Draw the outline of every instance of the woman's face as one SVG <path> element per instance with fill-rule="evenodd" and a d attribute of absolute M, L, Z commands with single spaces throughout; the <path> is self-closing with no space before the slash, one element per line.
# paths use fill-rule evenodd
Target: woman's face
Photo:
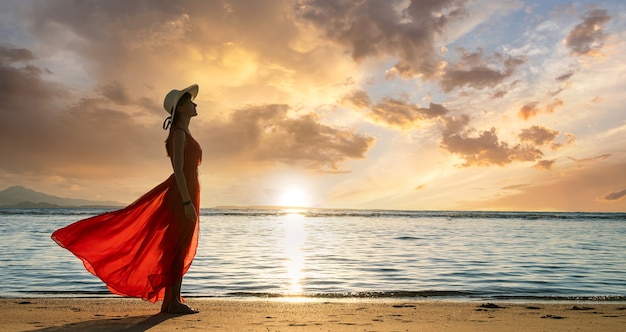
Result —
<path fill-rule="evenodd" d="M 197 115 L 196 107 L 197 105 L 190 99 L 186 99 L 188 100 L 181 102 L 183 103 L 178 106 L 177 112 L 187 115 L 191 117 Z"/>

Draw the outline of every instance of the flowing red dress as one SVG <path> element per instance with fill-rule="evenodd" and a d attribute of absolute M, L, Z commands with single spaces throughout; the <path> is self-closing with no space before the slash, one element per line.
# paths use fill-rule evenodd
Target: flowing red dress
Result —
<path fill-rule="evenodd" d="M 177 281 L 188 271 L 197 250 L 199 227 L 198 222 L 192 222 L 186 219 L 180 193 L 173 173 L 169 178 L 125 208 L 103 214 L 79 221 L 52 233 L 52 239 L 82 260 L 86 269 L 104 282 L 112 293 L 126 296 L 137 297 L 154 303 L 164 298 L 165 288 Z M 200 146 L 187 132 L 184 154 L 184 172 L 189 192 L 197 213 L 199 213 L 199 186 L 197 169 L 200 164 L 202 152 Z M 166 141 L 171 152 L 173 133 L 176 129 L 172 129 Z"/>

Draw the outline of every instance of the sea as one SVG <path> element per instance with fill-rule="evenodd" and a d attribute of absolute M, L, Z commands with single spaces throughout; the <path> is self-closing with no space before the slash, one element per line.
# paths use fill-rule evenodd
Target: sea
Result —
<path fill-rule="evenodd" d="M 200 298 L 361 299 L 409 298 L 413 299 L 541 301 L 611 301 L 626 302 L 626 213 L 504 212 L 362 210 L 330 209 L 220 209 L 201 209 L 200 242 L 193 265 L 184 278 L 183 296 Z M 112 297 L 102 282 L 85 270 L 80 260 L 51 240 L 50 233 L 73 222 L 110 210 L 73 208 L 69 209 L 0 209 L 0 298 L 39 297 Z"/>

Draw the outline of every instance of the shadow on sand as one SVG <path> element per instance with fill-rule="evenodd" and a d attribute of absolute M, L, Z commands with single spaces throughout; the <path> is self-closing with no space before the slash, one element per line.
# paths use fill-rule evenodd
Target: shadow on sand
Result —
<path fill-rule="evenodd" d="M 149 316 L 121 317 L 113 317 L 105 319 L 90 320 L 84 322 L 72 323 L 64 325 L 39 329 L 35 330 L 36 331 L 54 332 L 55 331 L 76 331 L 74 332 L 93 331 L 99 332 L 110 331 L 143 332 L 169 319 L 181 316 L 182 315 L 160 313 L 155 315 Z"/>

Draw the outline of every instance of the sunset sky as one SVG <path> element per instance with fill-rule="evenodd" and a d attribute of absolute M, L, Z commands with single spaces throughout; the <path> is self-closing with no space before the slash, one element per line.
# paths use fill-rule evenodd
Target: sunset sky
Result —
<path fill-rule="evenodd" d="M 161 105 L 166 92 L 199 83 L 198 114 L 190 127 L 203 149 L 203 163 L 200 169 L 202 207 L 230 205 L 298 205 L 314 207 L 441 210 L 626 211 L 626 1 L 598 1 L 523 0 L 285 1 L 214 0 L 56 1 L 7 0 L 0 3 L 0 189 L 20 185 L 57 196 L 130 203 L 168 177 L 172 170 L 163 145 L 167 132 L 160 127 L 167 114 Z"/>

